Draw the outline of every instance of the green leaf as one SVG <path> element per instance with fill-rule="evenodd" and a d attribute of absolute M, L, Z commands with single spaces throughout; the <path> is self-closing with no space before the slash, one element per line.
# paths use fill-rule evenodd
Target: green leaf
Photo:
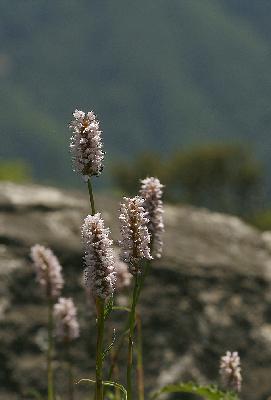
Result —
<path fill-rule="evenodd" d="M 201 386 L 196 384 L 192 382 L 187 382 L 189 383 L 184 383 L 168 385 L 156 392 L 152 395 L 152 399 L 156 399 L 158 397 L 162 394 L 167 393 L 189 393 L 198 395 L 205 399 L 210 400 L 239 400 L 238 396 L 232 392 L 224 392 L 219 390 L 216 386 L 212 385 Z"/>
<path fill-rule="evenodd" d="M 92 380 L 87 378 L 83 378 L 81 379 L 77 382 L 75 383 L 78 384 L 86 382 L 94 384 L 97 382 L 94 380 Z"/>
<path fill-rule="evenodd" d="M 113 336 L 111 344 L 103 351 L 102 357 L 103 361 L 105 357 L 114 345 L 116 340 L 116 331 L 114 328 L 113 332 Z"/>
<path fill-rule="evenodd" d="M 110 297 L 110 298 L 106 304 L 105 308 L 104 319 L 107 319 L 111 313 L 113 309 L 114 300 L 113 293 Z"/>
<path fill-rule="evenodd" d="M 118 383 L 110 381 L 105 381 L 102 383 L 106 386 L 112 386 L 118 389 L 122 392 L 124 400 L 127 400 L 127 392 L 124 386 Z"/>
<path fill-rule="evenodd" d="M 103 386 L 109 386 L 114 387 L 118 389 L 122 392 L 124 400 L 127 400 L 127 392 L 124 386 L 118 383 L 111 381 L 104 381 L 102 382 Z M 91 379 L 83 378 L 84 379 L 80 379 L 76 384 L 79 384 L 83 382 L 88 382 L 94 384 L 96 383 L 96 381 Z"/>

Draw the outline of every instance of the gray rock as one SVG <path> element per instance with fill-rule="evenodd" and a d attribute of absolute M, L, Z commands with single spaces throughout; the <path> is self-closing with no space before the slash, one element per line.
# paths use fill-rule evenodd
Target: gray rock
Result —
<path fill-rule="evenodd" d="M 166 206 L 165 217 L 166 232 L 165 237 L 164 257 L 154 265 L 144 288 L 140 304 L 144 334 L 144 356 L 147 391 L 171 382 L 194 379 L 202 383 L 218 381 L 219 356 L 229 350 L 238 350 L 242 360 L 243 378 L 243 398 L 264 400 L 271 394 L 271 289 L 271 232 L 261 233 L 235 217 L 186 206 Z M 63 295 L 73 296 L 78 307 L 82 336 L 72 348 L 75 364 L 75 378 L 93 376 L 95 345 L 95 315 L 93 306 L 86 298 L 82 284 L 82 270 L 80 234 L 81 223 L 89 208 L 87 193 L 72 193 L 53 188 L 34 185 L 22 186 L 3 182 L 0 186 L 0 319 L 0 399 L 29 399 L 28 390 L 34 388 L 44 393 L 46 387 L 45 360 L 43 352 L 46 347 L 46 305 L 33 274 L 29 257 L 29 249 L 35 242 L 52 247 L 62 262 L 67 283 Z M 118 199 L 109 194 L 96 197 L 97 209 L 102 210 L 107 224 L 111 227 L 114 239 L 118 240 Z M 63 392 L 64 382 L 66 378 L 65 367 L 58 352 L 55 362 L 59 392 Z M 114 326 L 119 331 L 126 317 L 117 312 L 108 326 L 108 343 Z M 77 399 L 85 399 L 90 387 L 77 386 Z M 121 294 L 115 301 L 127 301 L 125 294 Z M 124 366 L 125 352 L 122 356 Z"/>

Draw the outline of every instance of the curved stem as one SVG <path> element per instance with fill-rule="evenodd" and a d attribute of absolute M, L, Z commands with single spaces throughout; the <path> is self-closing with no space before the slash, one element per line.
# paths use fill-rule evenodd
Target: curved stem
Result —
<path fill-rule="evenodd" d="M 48 302 L 48 339 L 47 360 L 47 364 L 48 394 L 48 400 L 54 400 L 54 392 L 53 377 L 52 362 L 53 342 L 53 302 L 51 297 L 49 297 Z"/>
<path fill-rule="evenodd" d="M 136 275 L 135 279 L 135 283 L 133 293 L 131 309 L 129 317 L 129 337 L 128 350 L 127 371 L 127 400 L 131 400 L 132 398 L 132 375 L 133 353 L 133 342 L 135 323 L 135 313 L 138 296 L 137 295 L 139 287 L 139 279 L 137 275 Z"/>
<path fill-rule="evenodd" d="M 89 197 L 91 206 L 91 215 L 94 215 L 96 213 L 95 208 L 94 198 L 93 193 L 92 186 L 90 178 L 89 178 L 87 182 L 88 184 Z"/>
<path fill-rule="evenodd" d="M 104 325 L 104 317 L 105 305 L 104 300 L 98 298 L 96 299 L 97 317 L 97 334 L 96 357 L 96 386 L 95 399 L 98 400 L 103 400 L 103 347 Z"/>

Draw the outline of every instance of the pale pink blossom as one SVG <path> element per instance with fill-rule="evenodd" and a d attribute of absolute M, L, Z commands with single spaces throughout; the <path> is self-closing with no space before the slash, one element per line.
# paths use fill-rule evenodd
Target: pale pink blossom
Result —
<path fill-rule="evenodd" d="M 103 220 L 100 213 L 96 213 L 95 215 L 88 215 L 85 219 L 82 228 L 82 237 L 85 254 L 84 258 L 86 267 L 85 270 L 85 282 L 86 286 L 90 287 L 95 298 L 98 297 L 105 299 L 113 293 L 115 287 L 116 275 L 114 264 L 115 262 L 113 254 L 112 241 L 109 237 L 110 232 L 109 228 L 105 228 Z"/>
<path fill-rule="evenodd" d="M 64 284 L 64 281 L 62 275 L 62 268 L 57 258 L 50 249 L 37 244 L 31 248 L 31 256 L 33 263 L 34 269 L 36 273 L 37 280 L 47 296 L 50 298 L 57 298 L 60 294 Z"/>
<path fill-rule="evenodd" d="M 130 272 L 135 275 L 141 272 L 139 262 L 143 259 L 152 259 L 149 248 L 150 240 L 150 235 L 148 231 L 147 225 L 149 221 L 147 214 L 143 206 L 144 199 L 138 196 L 131 198 L 124 197 L 123 201 L 120 205 L 120 213 L 119 217 L 121 228 L 120 226 L 121 237 L 120 246 L 122 251 L 121 256 L 124 262 L 128 263 Z"/>
<path fill-rule="evenodd" d="M 70 143 L 70 149 L 72 157 L 74 171 L 81 175 L 86 182 L 91 176 L 99 176 L 103 168 L 103 162 L 104 156 L 103 145 L 101 137 L 102 132 L 99 127 L 99 123 L 93 111 L 91 111 L 86 113 L 82 111 L 77 110 L 73 113 L 74 119 L 70 124 L 70 128 L 73 132 Z"/>
<path fill-rule="evenodd" d="M 60 297 L 58 301 L 54 306 L 53 314 L 55 320 L 56 334 L 61 340 L 66 341 L 70 341 L 78 337 L 79 337 L 79 325 L 77 319 L 77 311 L 71 298 L 66 298 Z"/>
<path fill-rule="evenodd" d="M 158 178 L 150 177 L 141 181 L 141 185 L 140 194 L 144 200 L 144 207 L 148 214 L 149 221 L 148 225 L 148 229 L 150 233 L 151 237 L 151 253 L 154 258 L 160 258 L 162 254 L 163 242 L 162 237 L 164 230 L 163 214 L 164 212 L 163 208 L 162 195 L 163 194 L 162 190 L 164 186 L 161 184 Z"/>
<path fill-rule="evenodd" d="M 220 360 L 220 372 L 221 378 L 223 385 L 229 389 L 232 389 L 239 392 L 241 389 L 242 378 L 241 373 L 240 358 L 238 354 L 238 352 L 233 352 L 227 351 L 225 356 L 222 356 Z"/>

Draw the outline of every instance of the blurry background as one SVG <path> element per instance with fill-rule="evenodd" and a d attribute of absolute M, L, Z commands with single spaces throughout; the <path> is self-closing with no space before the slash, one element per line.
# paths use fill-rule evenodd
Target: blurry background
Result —
<path fill-rule="evenodd" d="M 93 367 L 94 335 L 89 334 L 89 322 L 94 325 L 93 309 L 87 304 L 81 285 L 82 251 L 80 240 L 80 225 L 89 208 L 86 192 L 74 195 L 74 189 L 84 189 L 81 179 L 72 172 L 69 150 L 69 122 L 75 109 L 94 110 L 101 122 L 106 153 L 104 174 L 94 182 L 99 205 L 117 241 L 119 233 L 116 217 L 120 195 L 138 191 L 138 178 L 156 174 L 166 186 L 165 239 L 165 254 L 147 283 L 142 303 L 147 390 L 174 381 L 194 379 L 202 383 L 218 381 L 218 358 L 227 350 L 238 350 L 241 356 L 244 375 L 244 397 L 249 400 L 265 400 L 270 394 L 271 336 L 271 232 L 260 232 L 236 218 L 193 208 L 189 204 L 237 215 L 259 228 L 271 230 L 271 87 L 271 0 L 61 0 L 0 0 L 0 68 L 1 90 L 0 125 L 0 181 L 13 181 L 23 185 L 0 182 L 0 258 L 0 400 L 21 400 L 30 387 L 45 393 L 43 344 L 46 309 L 31 268 L 28 248 L 38 242 L 52 247 L 63 264 L 66 282 L 64 295 L 73 296 L 78 307 L 82 334 L 74 349 L 76 376 L 83 377 Z M 63 189 L 27 186 L 28 182 L 52 185 Z M 118 330 L 120 321 L 118 314 L 113 322 Z M 61 375 L 61 365 L 56 360 L 56 368 Z M 113 196 L 104 196 L 103 191 L 110 192 Z"/>
<path fill-rule="evenodd" d="M 2 0 L 0 4 L 1 36 L 0 68 L 2 105 L 0 110 L 1 122 L 1 144 L 0 179 L 24 180 L 31 179 L 38 182 L 66 186 L 80 185 L 80 181 L 71 171 L 68 147 L 69 134 L 67 127 L 73 110 L 77 107 L 84 110 L 94 109 L 101 121 L 107 155 L 103 184 L 123 188 L 128 192 L 135 189 L 129 187 L 130 175 L 144 176 L 147 172 L 159 175 L 169 187 L 168 201 L 186 201 L 224 211 L 245 214 L 260 226 L 271 226 L 271 215 L 268 211 L 268 194 L 271 188 L 270 160 L 271 132 L 271 4 L 269 0 L 183 0 L 129 1 L 125 0 L 83 1 Z M 244 197 L 249 198 L 246 211 L 241 206 Z"/>

